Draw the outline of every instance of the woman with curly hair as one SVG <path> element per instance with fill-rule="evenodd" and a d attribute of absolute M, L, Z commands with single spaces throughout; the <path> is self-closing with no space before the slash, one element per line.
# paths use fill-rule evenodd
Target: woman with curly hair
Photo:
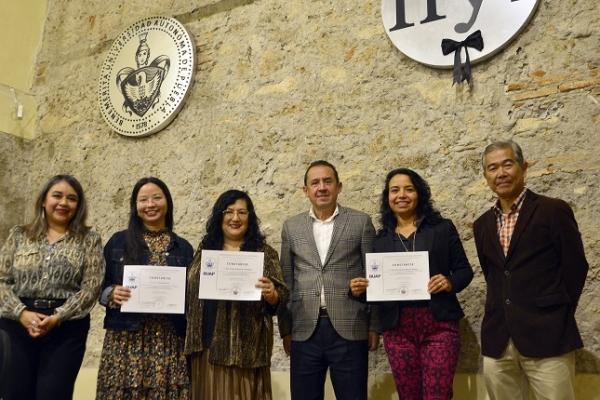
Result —
<path fill-rule="evenodd" d="M 286 305 L 289 293 L 284 283 L 277 252 L 267 244 L 264 235 L 260 232 L 259 221 L 248 193 L 237 190 L 229 190 L 218 197 L 206 226 L 206 233 L 198 248 L 188 275 L 187 297 L 188 319 L 185 352 L 190 355 L 192 376 L 191 382 L 193 400 L 272 400 L 270 366 L 273 344 L 273 329 L 272 316 L 280 313 Z M 264 252 L 264 264 L 263 277 L 259 278 L 256 287 L 261 289 L 262 296 L 260 301 L 199 300 L 200 272 L 203 249 L 210 250 Z"/>

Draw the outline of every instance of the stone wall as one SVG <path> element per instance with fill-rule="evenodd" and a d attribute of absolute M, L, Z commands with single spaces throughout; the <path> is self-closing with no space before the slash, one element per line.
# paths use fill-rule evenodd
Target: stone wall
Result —
<path fill-rule="evenodd" d="M 250 192 L 270 243 L 278 249 L 283 220 L 310 207 L 301 190 L 304 168 L 315 159 L 327 159 L 337 166 L 344 186 L 339 203 L 369 212 L 376 222 L 379 197 L 386 172 L 402 165 L 416 170 L 429 181 L 437 207 L 456 224 L 476 273 L 472 284 L 459 296 L 467 316 L 462 322 L 463 346 L 458 372 L 473 373 L 480 371 L 478 336 L 486 291 L 475 253 L 471 227 L 473 222 L 494 200 L 481 175 L 480 154 L 484 146 L 495 138 L 515 138 L 532 164 L 526 183 L 534 191 L 565 199 L 575 209 L 591 269 L 577 315 L 586 347 L 578 353 L 578 373 L 600 374 L 600 318 L 598 225 L 599 169 L 600 57 L 598 52 L 600 20 L 596 0 L 542 1 L 530 25 L 502 53 L 473 67 L 474 83 L 471 87 L 451 84 L 451 71 L 430 69 L 407 58 L 395 49 L 384 32 L 378 0 L 313 1 L 243 0 L 72 1 L 49 0 L 43 44 L 37 58 L 35 83 L 31 89 L 39 105 L 36 139 L 29 142 L 6 136 L 0 146 L 2 220 L 0 224 L 0 239 L 4 239 L 10 227 L 31 217 L 31 203 L 43 182 L 54 173 L 73 173 L 82 181 L 90 202 L 90 222 L 105 240 L 126 225 L 127 202 L 132 186 L 141 176 L 156 175 L 168 183 L 174 196 L 176 231 L 197 246 L 210 209 L 218 194 L 232 187 Z M 198 55 L 197 73 L 191 95 L 178 117 L 164 131 L 146 138 L 129 139 L 112 132 L 101 117 L 97 102 L 97 78 L 111 42 L 129 24 L 150 15 L 173 16 L 182 22 L 195 38 Z M 103 334 L 101 308 L 95 308 L 86 366 L 97 365 Z M 273 360 L 274 370 L 286 370 L 289 364 L 278 346 Z M 382 349 L 373 358 L 373 369 L 381 372 L 389 368 Z"/>

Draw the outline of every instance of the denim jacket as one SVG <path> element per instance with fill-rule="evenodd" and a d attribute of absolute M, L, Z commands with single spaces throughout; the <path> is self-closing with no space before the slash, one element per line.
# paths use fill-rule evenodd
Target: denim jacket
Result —
<path fill-rule="evenodd" d="M 125 246 L 126 231 L 120 231 L 113 235 L 104 248 L 104 256 L 106 263 L 105 280 L 102 294 L 100 298 L 100 304 L 106 307 L 106 315 L 104 321 L 104 328 L 109 329 L 133 331 L 139 330 L 141 313 L 121 313 L 120 308 L 114 308 L 108 307 L 108 296 L 111 290 L 112 285 L 118 284 L 121 285 L 123 281 L 123 257 Z M 166 253 L 167 263 L 170 266 L 181 266 L 189 268 L 193 257 L 193 248 L 186 240 L 171 232 L 171 241 Z M 186 317 L 182 314 L 168 314 L 176 333 L 180 336 L 184 336 L 186 328 Z M 150 255 L 146 251 L 142 258 L 142 262 L 146 262 Z"/>

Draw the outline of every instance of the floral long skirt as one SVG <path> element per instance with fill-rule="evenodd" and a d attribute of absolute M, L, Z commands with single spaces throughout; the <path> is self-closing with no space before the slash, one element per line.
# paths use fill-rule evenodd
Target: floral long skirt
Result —
<path fill-rule="evenodd" d="M 97 400 L 186 400 L 190 398 L 188 365 L 183 350 L 185 340 L 174 333 L 170 320 L 164 315 L 150 315 L 142 315 L 140 329 L 134 332 L 117 330 L 107 330 L 104 340 L 100 362 L 97 384 Z"/>

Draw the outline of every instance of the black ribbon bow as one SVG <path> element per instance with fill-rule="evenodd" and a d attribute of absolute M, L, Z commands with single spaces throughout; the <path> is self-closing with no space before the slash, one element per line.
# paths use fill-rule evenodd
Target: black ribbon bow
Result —
<path fill-rule="evenodd" d="M 454 63 L 454 70 L 453 83 L 459 83 L 465 80 L 470 84 L 471 82 L 471 71 L 470 60 L 468 51 L 468 47 L 472 47 L 479 51 L 481 51 L 484 47 L 483 39 L 480 30 L 477 30 L 466 38 L 464 41 L 459 42 L 449 39 L 443 39 L 441 45 L 443 54 L 446 55 L 454 51 L 455 52 Z M 466 59 L 464 69 L 464 71 L 461 78 L 461 48 L 465 47 Z"/>

